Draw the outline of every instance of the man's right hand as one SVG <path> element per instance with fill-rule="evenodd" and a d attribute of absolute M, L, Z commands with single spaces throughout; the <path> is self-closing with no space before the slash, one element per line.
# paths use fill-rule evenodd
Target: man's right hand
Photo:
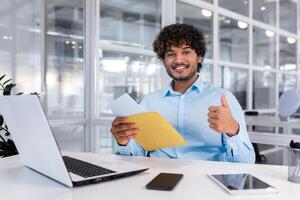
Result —
<path fill-rule="evenodd" d="M 128 121 L 126 117 L 116 117 L 113 121 L 112 123 L 112 127 L 110 131 L 115 138 L 119 145 L 126 145 L 129 143 L 130 139 L 134 138 L 138 133 L 139 131 L 139 129 L 137 128 L 135 123 L 129 122 Z"/>

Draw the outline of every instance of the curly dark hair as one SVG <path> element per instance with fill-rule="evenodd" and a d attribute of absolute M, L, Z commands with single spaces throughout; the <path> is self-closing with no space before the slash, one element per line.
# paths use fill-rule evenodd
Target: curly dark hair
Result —
<path fill-rule="evenodd" d="M 169 50 L 172 46 L 179 47 L 183 45 L 187 45 L 189 46 L 196 51 L 197 55 L 202 57 L 203 58 L 204 58 L 206 50 L 206 45 L 204 36 L 203 32 L 194 27 L 194 26 L 186 24 L 181 24 L 177 23 L 165 27 L 163 28 L 153 43 L 153 49 L 159 59 L 164 60 L 165 53 Z M 202 63 L 198 63 L 198 67 L 197 71 L 199 72 L 202 67 Z"/>

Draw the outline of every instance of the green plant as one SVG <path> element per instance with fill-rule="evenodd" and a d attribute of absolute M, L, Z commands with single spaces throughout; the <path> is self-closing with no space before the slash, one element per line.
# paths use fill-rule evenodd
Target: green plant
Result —
<path fill-rule="evenodd" d="M 14 143 L 9 137 L 10 135 L 10 133 L 6 124 L 5 124 L 3 116 L 0 113 L 0 157 L 5 157 L 13 155 L 18 154 L 18 152 Z M 3 95 L 11 95 L 11 93 L 12 89 L 17 85 L 12 83 L 11 84 L 11 79 L 5 80 L 4 81 L 5 75 L 2 75 L 0 78 L 0 90 L 2 90 Z M 16 95 L 20 95 L 24 93 L 19 93 Z"/>

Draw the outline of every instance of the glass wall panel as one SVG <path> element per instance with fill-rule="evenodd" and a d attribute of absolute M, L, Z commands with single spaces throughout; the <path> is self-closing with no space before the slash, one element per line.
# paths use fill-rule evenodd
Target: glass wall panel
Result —
<path fill-rule="evenodd" d="M 275 94 L 276 88 L 275 90 L 276 85 L 275 82 L 275 73 L 266 71 L 254 71 L 253 74 L 253 109 L 274 109 L 275 107 L 275 99 L 277 95 Z"/>
<path fill-rule="evenodd" d="M 270 1 L 264 0 L 253 0 L 253 18 L 259 21 L 269 24 L 273 26 L 276 26 L 276 2 L 277 0 Z"/>
<path fill-rule="evenodd" d="M 207 82 L 212 83 L 213 81 L 213 65 L 209 64 L 206 64 L 204 63 L 201 70 L 200 71 L 199 75 L 201 80 Z"/>
<path fill-rule="evenodd" d="M 288 74 L 280 74 L 279 83 L 279 95 L 280 97 L 282 93 L 290 89 L 296 89 L 297 87 L 297 76 Z"/>
<path fill-rule="evenodd" d="M 59 147 L 60 147 L 60 150 L 66 151 L 79 152 L 83 152 L 84 150 L 85 141 L 84 134 L 85 136 L 84 130 L 85 132 L 84 126 L 78 125 L 65 125 L 63 126 L 55 126 L 51 127 Z"/>
<path fill-rule="evenodd" d="M 130 94 L 137 102 L 140 102 L 143 97 L 153 91 L 161 88 L 161 70 L 165 70 L 161 66 L 160 62 L 154 57 L 135 54 L 123 53 L 118 52 L 104 51 L 102 54 L 102 56 L 98 70 L 97 87 L 97 98 L 98 102 L 97 113 L 103 117 L 108 116 L 112 116 L 111 112 L 109 108 L 109 103 L 114 99 L 120 96 L 126 92 Z"/>
<path fill-rule="evenodd" d="M 297 61 L 296 55 L 297 55 L 296 49 L 297 41 L 295 38 L 291 37 L 280 36 L 280 42 L 279 49 L 280 47 L 279 58 L 279 65 L 281 70 L 290 71 L 296 71 Z"/>
<path fill-rule="evenodd" d="M 46 82 L 47 88 L 47 98 L 48 116 L 51 118 L 84 118 L 84 84 L 83 51 L 84 50 L 83 43 L 84 22 L 83 15 L 83 10 L 84 0 L 78 0 L 73 1 L 67 0 L 62 1 L 54 0 L 48 0 L 46 5 L 47 11 L 47 22 L 46 26 L 47 32 L 46 38 L 47 64 Z"/>
<path fill-rule="evenodd" d="M 212 11 L 205 9 L 200 8 L 187 4 L 177 1 L 176 8 L 176 22 L 179 23 L 185 23 L 190 24 L 196 27 L 202 31 L 203 31 L 205 35 L 206 45 L 207 45 L 206 58 L 212 58 L 213 46 L 213 24 L 212 26 L 213 20 L 213 15 Z"/>
<path fill-rule="evenodd" d="M 36 92 L 40 93 L 41 78 L 40 74 L 41 70 L 41 59 L 40 55 L 41 49 L 41 34 L 40 30 L 41 14 L 40 9 L 35 9 L 41 7 L 41 2 L 36 0 L 14 1 L 5 0 L 1 1 L 0 20 L 0 76 L 5 73 L 7 78 L 13 78 L 12 73 L 14 73 L 16 80 L 13 81 L 17 83 L 16 92 L 24 91 L 25 93 Z"/>
<path fill-rule="evenodd" d="M 253 27 L 253 63 L 254 65 L 263 67 L 268 68 L 275 68 L 276 46 L 276 36 L 274 32 L 269 30 L 265 30 L 257 27 Z"/>
<path fill-rule="evenodd" d="M 19 7 L 18 11 L 16 13 L 16 23 L 14 39 L 15 39 L 15 48 L 16 54 L 14 59 L 15 59 L 16 74 L 17 92 L 21 92 L 28 93 L 35 92 L 40 93 L 41 85 L 41 58 L 40 54 L 41 50 L 41 34 L 40 30 L 41 16 L 41 9 L 36 9 L 41 7 L 41 1 L 28 1 L 27 3 Z"/>
<path fill-rule="evenodd" d="M 97 146 L 96 151 L 99 153 L 111 154 L 114 153 L 114 148 L 115 140 L 112 136 L 110 132 L 111 125 L 112 119 L 103 119 L 101 125 L 97 126 L 96 127 L 96 133 L 100 133 L 102 134 L 98 134 L 96 138 L 97 142 L 96 141 Z"/>
<path fill-rule="evenodd" d="M 280 16 L 280 28 L 290 32 L 297 33 L 297 3 L 292 0 L 280 0 L 280 10 L 279 8 Z"/>
<path fill-rule="evenodd" d="M 100 39 L 106 42 L 111 43 L 119 44 L 127 46 L 135 46 L 147 48 L 152 50 L 152 43 L 156 35 L 159 31 L 161 27 L 161 0 L 121 0 L 123 1 L 115 0 L 100 0 Z"/>
<path fill-rule="evenodd" d="M 0 76 L 1 76 L 6 73 L 7 78 L 11 78 L 12 76 L 12 71 L 13 67 L 15 64 L 13 61 L 14 58 L 16 53 L 13 52 L 15 52 L 14 47 L 15 41 L 13 37 L 15 33 L 14 33 L 13 29 L 14 30 L 16 25 L 13 23 L 14 19 L 15 12 L 14 10 L 13 1 L 9 0 L 3 0 L 5 1 L 1 1 L 0 12 L 1 15 L 0 20 L 0 25 L 1 23 L 0 30 Z"/>
<path fill-rule="evenodd" d="M 219 0 L 219 6 L 232 11 L 240 14 L 248 16 L 249 14 L 249 1 L 247 0 L 237 0 L 233 2 L 232 0 Z"/>
<path fill-rule="evenodd" d="M 219 16 L 219 26 L 220 26 L 218 35 L 219 39 L 220 50 L 219 53 L 221 60 L 242 63 L 247 64 L 248 62 L 248 48 L 249 44 L 248 33 L 248 24 L 242 21 L 235 20 L 224 16 Z"/>
<path fill-rule="evenodd" d="M 221 81 L 222 79 L 222 88 L 226 89 L 232 92 L 232 93 L 237 99 L 243 109 L 247 109 L 247 102 L 248 74 L 248 70 L 235 68 L 222 66 Z"/>

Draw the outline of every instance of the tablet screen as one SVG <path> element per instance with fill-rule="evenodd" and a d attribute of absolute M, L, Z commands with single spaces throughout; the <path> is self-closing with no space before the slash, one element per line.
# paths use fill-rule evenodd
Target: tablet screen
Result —
<path fill-rule="evenodd" d="M 248 174 L 214 174 L 216 175 L 211 175 L 212 177 L 229 190 L 241 190 L 260 189 L 264 189 L 273 188 L 272 186 L 264 182 L 252 175 Z"/>

